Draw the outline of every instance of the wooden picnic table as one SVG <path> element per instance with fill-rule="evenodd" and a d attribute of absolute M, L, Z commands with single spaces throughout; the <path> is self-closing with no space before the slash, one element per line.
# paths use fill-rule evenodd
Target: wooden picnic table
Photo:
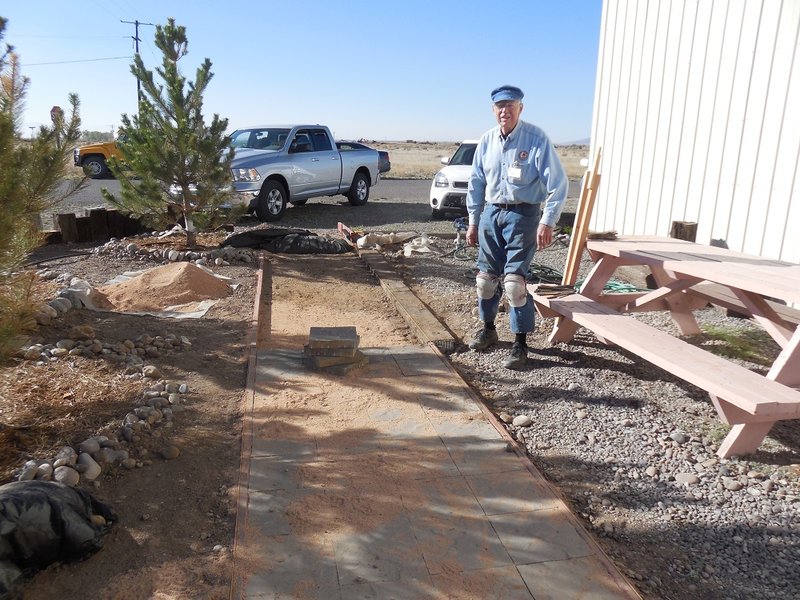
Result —
<path fill-rule="evenodd" d="M 754 453 L 776 420 L 800 418 L 800 328 L 793 309 L 781 305 L 780 300 L 789 304 L 800 304 L 800 265 L 669 238 L 633 236 L 607 240 L 588 240 L 586 246 L 596 264 L 577 293 L 559 299 L 537 294 L 535 285 L 530 287 L 539 310 L 544 316 L 559 317 L 550 342 L 569 341 L 580 326 L 589 327 L 602 341 L 615 343 L 707 391 L 721 419 L 732 427 L 717 453 L 723 457 Z M 654 310 L 668 310 L 682 335 L 701 333 L 692 311 L 705 306 L 712 297 L 726 298 L 721 303 L 755 318 L 782 348 L 766 377 L 631 317 L 625 313 Z M 647 266 L 659 288 L 643 292 L 615 294 L 604 293 L 603 289 L 618 267 L 631 265 Z M 726 290 L 726 294 L 714 293 L 715 288 Z"/>

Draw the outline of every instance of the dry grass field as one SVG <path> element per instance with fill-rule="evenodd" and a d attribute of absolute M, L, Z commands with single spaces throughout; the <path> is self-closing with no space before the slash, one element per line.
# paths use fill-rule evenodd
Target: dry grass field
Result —
<path fill-rule="evenodd" d="M 458 149 L 459 142 L 418 142 L 368 141 L 369 145 L 375 149 L 388 151 L 392 166 L 391 170 L 383 178 L 402 179 L 431 179 L 442 166 L 441 157 L 450 156 Z M 589 147 L 585 145 L 566 145 L 556 147 L 569 179 L 580 179 L 586 169 L 580 165 L 580 160 L 589 157 Z M 72 177 L 80 177 L 83 171 L 77 167 L 70 166 L 69 172 Z"/>
<path fill-rule="evenodd" d="M 369 141 L 369 145 L 377 149 L 389 152 L 392 167 L 385 178 L 431 179 L 442 166 L 440 159 L 444 156 L 451 156 L 458 147 L 458 142 L 413 142 Z M 580 160 L 589 157 L 589 147 L 585 145 L 568 145 L 556 147 L 569 179 L 580 179 L 587 168 L 580 166 Z"/>

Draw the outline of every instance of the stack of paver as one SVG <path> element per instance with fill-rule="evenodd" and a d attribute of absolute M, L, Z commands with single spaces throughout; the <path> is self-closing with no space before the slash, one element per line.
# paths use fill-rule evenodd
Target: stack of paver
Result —
<path fill-rule="evenodd" d="M 368 358 L 358 348 L 360 338 L 355 327 L 349 326 L 347 327 L 310 327 L 309 342 L 304 347 L 304 361 L 306 365 L 316 370 L 337 375 L 344 375 L 353 370 L 368 365 Z"/>

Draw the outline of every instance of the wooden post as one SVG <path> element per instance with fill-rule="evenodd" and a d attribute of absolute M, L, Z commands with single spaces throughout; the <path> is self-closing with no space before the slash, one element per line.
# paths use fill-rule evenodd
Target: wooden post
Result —
<path fill-rule="evenodd" d="M 76 218 L 74 213 L 57 214 L 57 223 L 58 227 L 61 232 L 62 242 L 65 243 L 73 243 L 78 241 L 78 232 Z"/>
<path fill-rule="evenodd" d="M 125 217 L 117 210 L 108 210 L 107 215 L 108 233 L 109 237 L 120 238 L 125 237 Z"/>
<path fill-rule="evenodd" d="M 86 216 L 82 216 L 80 217 L 76 217 L 77 241 L 80 242 L 88 242 L 92 241 L 92 234 L 91 230 L 90 217 Z"/>
<path fill-rule="evenodd" d="M 140 220 L 133 218 L 128 215 L 119 215 L 122 220 L 124 236 L 133 235 L 141 233 L 147 230 Z"/>
<path fill-rule="evenodd" d="M 570 242 L 565 269 L 562 280 L 562 285 L 574 285 L 577 280 L 581 258 L 585 246 L 589 223 L 592 213 L 600 178 L 599 170 L 602 148 L 598 148 L 592 170 L 587 171 L 583 179 L 581 193 L 578 204 L 573 228 L 570 238 Z"/>
<path fill-rule="evenodd" d="M 687 241 L 694 242 L 696 241 L 697 226 L 697 222 L 673 221 L 671 225 L 670 237 Z"/>
<path fill-rule="evenodd" d="M 107 216 L 107 210 L 104 208 L 95 208 L 89 210 L 89 217 L 91 241 L 96 241 L 107 240 L 109 237 L 109 230 Z"/>

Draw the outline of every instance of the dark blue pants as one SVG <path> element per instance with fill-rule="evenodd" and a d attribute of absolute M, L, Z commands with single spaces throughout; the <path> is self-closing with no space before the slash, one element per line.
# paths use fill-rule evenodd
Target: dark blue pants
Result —
<path fill-rule="evenodd" d="M 506 209 L 492 204 L 486 204 L 482 213 L 479 225 L 479 251 L 477 265 L 478 270 L 500 278 L 508 274 L 517 274 L 526 277 L 535 253 L 538 226 L 541 212 L 540 204 L 520 204 Z M 510 326 L 513 333 L 528 333 L 534 331 L 535 321 L 535 311 L 532 296 L 528 293 L 525 305 L 521 307 L 509 307 Z M 478 298 L 479 317 L 483 322 L 492 321 L 496 318 L 503 289 L 499 281 L 494 296 L 488 299 Z"/>

